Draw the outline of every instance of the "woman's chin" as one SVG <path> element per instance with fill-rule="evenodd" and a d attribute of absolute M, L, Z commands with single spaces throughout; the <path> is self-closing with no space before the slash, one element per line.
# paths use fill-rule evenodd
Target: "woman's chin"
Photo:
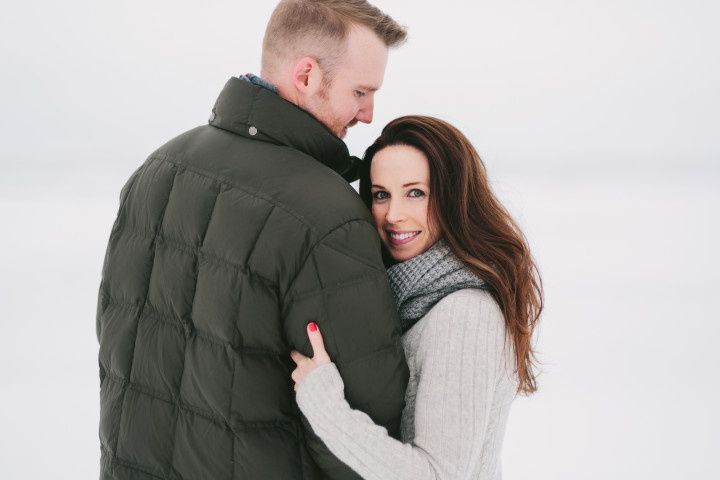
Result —
<path fill-rule="evenodd" d="M 422 253 L 425 250 L 420 249 L 415 246 L 398 246 L 390 244 L 386 244 L 387 249 L 393 259 L 398 262 L 403 262 L 409 260 Z"/>
<path fill-rule="evenodd" d="M 386 251 L 395 262 L 403 262 L 411 259 L 427 251 L 438 239 L 434 236 L 428 236 L 424 231 L 419 235 L 413 238 L 409 241 L 399 242 L 389 239 L 385 231 L 378 231 L 379 234 Z"/>

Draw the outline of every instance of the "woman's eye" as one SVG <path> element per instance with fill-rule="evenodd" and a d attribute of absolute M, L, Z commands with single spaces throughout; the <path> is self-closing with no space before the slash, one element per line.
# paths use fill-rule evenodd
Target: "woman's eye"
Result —
<path fill-rule="evenodd" d="M 413 189 L 407 194 L 411 197 L 421 197 L 425 195 L 425 194 L 426 193 L 421 190 L 417 189 Z"/>
<path fill-rule="evenodd" d="M 373 193 L 372 196 L 374 200 L 382 200 L 386 199 L 389 196 L 387 192 L 383 191 L 377 191 Z"/>

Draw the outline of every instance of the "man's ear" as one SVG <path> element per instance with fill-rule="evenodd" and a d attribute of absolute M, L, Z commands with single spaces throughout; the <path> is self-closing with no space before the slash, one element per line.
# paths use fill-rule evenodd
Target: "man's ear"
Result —
<path fill-rule="evenodd" d="M 297 91 L 304 96 L 314 96 L 320 89 L 322 84 L 323 74 L 316 59 L 309 57 L 303 57 L 296 62 L 293 68 L 292 75 L 293 84 Z"/>

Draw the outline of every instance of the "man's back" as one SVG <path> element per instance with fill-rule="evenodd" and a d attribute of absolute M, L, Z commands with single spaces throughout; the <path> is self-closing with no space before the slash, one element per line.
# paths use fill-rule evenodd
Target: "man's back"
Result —
<path fill-rule="evenodd" d="M 290 350 L 310 352 L 304 326 L 316 320 L 327 334 L 326 344 L 346 379 L 347 398 L 397 435 L 407 376 L 394 306 L 379 253 L 379 243 L 365 208 L 349 185 L 337 174 L 351 167 L 344 144 L 308 115 L 269 91 L 237 79 L 230 79 L 216 105 L 210 123 L 179 136 L 154 153 L 126 184 L 108 247 L 98 305 L 98 334 L 100 342 L 102 478 L 319 478 L 316 461 L 327 475 L 344 479 L 353 477 L 304 427 L 292 393 Z"/>

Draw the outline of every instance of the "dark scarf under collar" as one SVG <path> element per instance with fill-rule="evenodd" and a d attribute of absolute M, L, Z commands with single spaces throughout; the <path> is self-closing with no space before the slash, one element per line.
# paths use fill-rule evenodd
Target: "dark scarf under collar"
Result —
<path fill-rule="evenodd" d="M 240 80 L 244 80 L 264 88 L 276 94 L 280 93 L 279 92 L 277 86 L 274 85 L 260 77 L 251 73 L 245 73 L 247 74 L 237 76 Z"/>
<path fill-rule="evenodd" d="M 401 321 L 402 333 L 406 332 L 438 302 L 446 296 L 458 290 L 469 288 L 485 289 L 484 282 L 453 254 L 450 248 L 442 241 L 438 241 L 425 252 L 404 262 L 394 265 L 388 269 L 389 282 L 393 292 Z"/>

